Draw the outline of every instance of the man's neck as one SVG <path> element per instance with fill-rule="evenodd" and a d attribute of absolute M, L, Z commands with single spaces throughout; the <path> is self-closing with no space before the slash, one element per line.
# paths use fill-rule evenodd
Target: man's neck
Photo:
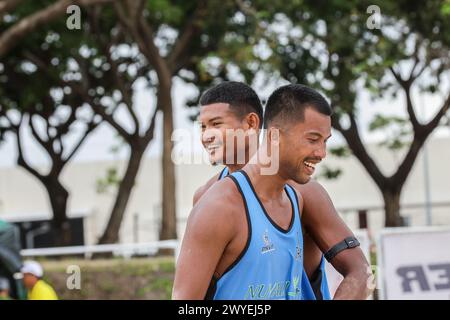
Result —
<path fill-rule="evenodd" d="M 243 164 L 228 164 L 226 165 L 228 169 L 229 173 L 232 173 L 242 169 L 246 166 L 250 159 L 254 157 L 257 153 L 259 151 L 255 150 L 252 151 L 246 150 L 246 154 L 245 158 L 247 162 Z"/>
<path fill-rule="evenodd" d="M 237 172 L 235 171 L 241 170 L 245 171 L 250 178 L 253 185 L 258 193 L 258 196 L 269 199 L 278 197 L 284 191 L 284 187 L 289 179 L 284 178 L 279 175 L 279 171 L 275 174 L 264 174 L 264 169 L 266 166 L 260 163 L 259 159 L 263 159 L 268 157 L 260 154 L 263 152 L 260 147 L 255 153 L 253 153 L 245 159 L 249 159 L 250 164 L 240 164 L 226 165 L 230 173 Z"/>
<path fill-rule="evenodd" d="M 242 169 L 246 164 L 239 164 L 237 165 L 227 165 L 227 166 L 229 173 L 232 173 Z"/>
<path fill-rule="evenodd" d="M 248 175 L 255 190 L 260 198 L 265 199 L 274 199 L 279 198 L 282 193 L 284 192 L 284 188 L 288 180 L 280 176 L 278 173 L 270 175 L 267 174 L 263 174 L 264 166 L 258 163 L 254 164 L 250 164 L 246 165 L 243 169 Z"/>

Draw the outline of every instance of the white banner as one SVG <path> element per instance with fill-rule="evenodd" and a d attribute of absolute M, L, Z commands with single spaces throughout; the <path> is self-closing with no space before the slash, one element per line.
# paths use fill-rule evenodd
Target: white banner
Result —
<path fill-rule="evenodd" d="M 423 300 L 430 299 L 450 300 L 450 228 L 425 227 L 427 228 L 391 228 L 381 231 L 378 247 L 378 263 L 380 271 L 378 276 L 381 298 L 402 300 L 417 299 Z"/>
<path fill-rule="evenodd" d="M 331 296 L 332 298 L 343 279 L 343 277 L 330 263 L 326 262 L 326 266 L 325 266 L 328 283 Z M 370 264 L 370 238 L 368 233 L 366 229 L 361 229 L 359 230 L 354 230 L 353 232 L 356 238 L 359 240 L 361 249 L 369 262 Z"/>

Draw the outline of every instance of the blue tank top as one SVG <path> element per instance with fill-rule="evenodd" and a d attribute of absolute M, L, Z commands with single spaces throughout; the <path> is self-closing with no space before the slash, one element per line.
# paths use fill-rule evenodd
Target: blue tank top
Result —
<path fill-rule="evenodd" d="M 329 290 L 328 283 L 325 270 L 325 259 L 323 255 L 322 256 L 321 261 L 319 269 L 315 273 L 318 278 L 315 283 L 315 287 L 316 291 L 315 292 L 308 277 L 305 270 L 303 276 L 304 280 L 302 283 L 302 288 L 304 295 L 305 300 L 331 300 L 332 298 Z"/>
<path fill-rule="evenodd" d="M 229 173 L 228 167 L 225 167 L 221 172 L 219 175 L 218 180 L 221 180 L 226 177 Z"/>
<path fill-rule="evenodd" d="M 213 298 L 218 300 L 237 299 L 241 300 L 280 299 L 303 299 L 302 289 L 303 273 L 303 238 L 297 197 L 292 187 L 286 185 L 285 190 L 292 205 L 292 218 L 288 230 L 284 230 L 274 223 L 266 212 L 254 190 L 249 179 L 243 171 L 239 171 L 232 174 L 231 176 L 242 196 L 245 204 L 249 231 L 246 247 L 237 259 L 216 282 Z"/>
<path fill-rule="evenodd" d="M 302 298 L 306 300 L 314 300 L 318 299 L 327 300 L 331 300 L 331 295 L 329 291 L 328 283 L 325 270 L 325 260 L 323 254 L 320 265 L 320 281 L 319 288 L 315 289 L 321 291 L 315 293 L 304 269 L 302 268 L 301 290 L 302 294 Z M 220 180 L 228 176 L 229 172 L 228 168 L 226 167 L 220 172 L 218 180 Z M 215 296 L 213 297 L 217 299 L 221 299 Z"/>

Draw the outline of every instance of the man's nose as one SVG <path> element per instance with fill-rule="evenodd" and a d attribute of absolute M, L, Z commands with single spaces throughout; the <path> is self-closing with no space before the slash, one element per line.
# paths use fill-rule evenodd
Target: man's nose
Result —
<path fill-rule="evenodd" d="M 326 147 L 327 146 L 323 143 L 320 147 L 315 150 L 314 156 L 321 160 L 325 158 L 327 154 Z"/>
<path fill-rule="evenodd" d="M 214 131 L 215 130 L 207 129 L 203 131 L 202 135 L 202 139 L 203 143 L 211 143 L 215 141 L 216 135 Z"/>

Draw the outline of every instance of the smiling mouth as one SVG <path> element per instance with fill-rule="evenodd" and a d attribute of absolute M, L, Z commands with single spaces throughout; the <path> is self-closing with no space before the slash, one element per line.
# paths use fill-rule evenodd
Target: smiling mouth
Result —
<path fill-rule="evenodd" d="M 220 148 L 222 146 L 220 145 L 210 145 L 208 146 L 207 146 L 206 150 L 210 153 L 214 152 L 215 150 Z"/>
<path fill-rule="evenodd" d="M 309 162 L 305 161 L 303 162 L 305 166 L 313 170 L 315 169 L 315 166 L 316 164 Z"/>

